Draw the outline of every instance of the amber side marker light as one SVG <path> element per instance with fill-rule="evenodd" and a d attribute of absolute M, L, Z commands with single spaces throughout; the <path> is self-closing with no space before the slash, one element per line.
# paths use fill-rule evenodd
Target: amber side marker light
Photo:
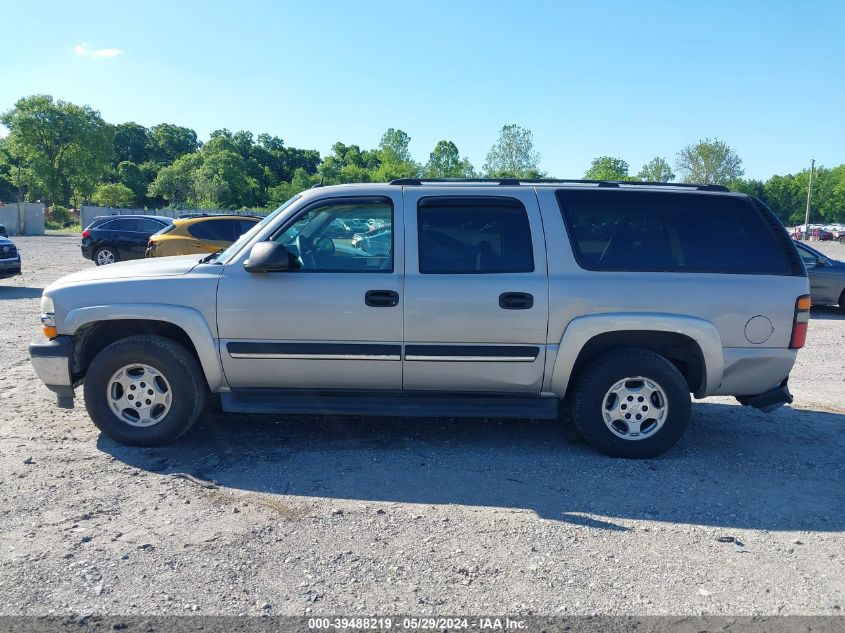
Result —
<path fill-rule="evenodd" d="M 802 295 L 796 299 L 794 318 L 790 344 L 790 349 L 800 349 L 805 345 L 809 319 L 810 315 L 811 300 L 809 295 Z"/>

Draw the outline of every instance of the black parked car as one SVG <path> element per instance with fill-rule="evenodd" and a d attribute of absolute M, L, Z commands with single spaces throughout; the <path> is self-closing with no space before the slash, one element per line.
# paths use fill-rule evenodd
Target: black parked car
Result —
<path fill-rule="evenodd" d="M 8 238 L 8 233 L 5 225 L 1 224 L 0 225 L 0 236 L 7 238 Z"/>
<path fill-rule="evenodd" d="M 170 226 L 173 222 L 172 218 L 150 215 L 98 216 L 82 233 L 81 251 L 84 257 L 91 259 L 99 266 L 113 263 L 117 261 L 144 258 L 147 245 L 150 236 Z"/>
<path fill-rule="evenodd" d="M 14 244 L 7 238 L 0 237 L 0 279 L 5 279 L 11 277 L 16 276 L 21 274 L 21 258 L 20 253 Z"/>

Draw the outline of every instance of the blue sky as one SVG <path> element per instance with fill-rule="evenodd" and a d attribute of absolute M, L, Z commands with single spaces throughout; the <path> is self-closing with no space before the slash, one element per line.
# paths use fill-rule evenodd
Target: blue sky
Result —
<path fill-rule="evenodd" d="M 95 107 L 110 123 L 133 120 L 148 126 L 165 121 L 193 127 L 203 139 L 217 127 L 273 133 L 290 145 L 328 151 L 335 140 L 374 148 L 386 127 L 399 127 L 410 134 L 413 156 L 424 162 L 438 139 L 452 139 L 478 168 L 503 124 L 516 123 L 533 130 L 543 169 L 557 177 L 581 177 L 593 157 L 608 154 L 626 159 L 633 174 L 652 156 L 666 156 L 672 164 L 679 147 L 705 137 L 721 137 L 741 154 L 748 178 L 802 170 L 811 157 L 830 167 L 845 161 L 845 2 L 741 2 L 512 2 L 452 0 L 448 2 L 260 2 L 256 1 L 32 2 L 0 0 L 5 35 L 0 67 L 0 110 L 7 110 L 21 96 L 40 92 Z"/>

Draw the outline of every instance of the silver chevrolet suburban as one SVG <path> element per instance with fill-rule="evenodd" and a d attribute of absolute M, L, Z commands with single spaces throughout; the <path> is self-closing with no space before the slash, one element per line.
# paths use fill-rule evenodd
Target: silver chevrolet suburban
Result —
<path fill-rule="evenodd" d="M 596 448 L 615 457 L 655 457 L 675 444 L 691 420 L 690 398 L 721 394 L 766 411 L 792 400 L 786 381 L 806 334 L 809 312 L 808 275 L 791 239 L 773 213 L 757 199 L 712 185 L 556 180 L 455 181 L 404 179 L 389 183 L 316 187 L 290 199 L 227 249 L 207 257 L 186 256 L 121 263 L 68 275 L 45 289 L 41 305 L 43 333 L 29 346 L 34 369 L 63 407 L 73 407 L 74 388 L 83 383 L 85 406 L 98 429 L 120 443 L 147 446 L 173 442 L 199 418 L 209 397 L 218 397 L 225 412 L 457 417 L 468 416 L 557 419 L 561 402 L 569 404 L 578 430 Z M 341 224 L 361 232 L 337 231 Z"/>

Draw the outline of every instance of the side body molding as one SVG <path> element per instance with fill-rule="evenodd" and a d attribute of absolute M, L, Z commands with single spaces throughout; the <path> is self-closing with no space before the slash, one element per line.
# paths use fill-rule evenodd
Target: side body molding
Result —
<path fill-rule="evenodd" d="M 718 388 L 721 381 L 724 361 L 721 339 L 715 324 L 703 319 L 668 313 L 623 312 L 582 316 L 574 319 L 567 326 L 562 337 L 547 390 L 563 398 L 570 381 L 573 368 L 579 353 L 590 339 L 601 334 L 614 331 L 658 331 L 671 332 L 685 335 L 697 342 L 703 355 L 705 366 L 705 383 L 703 392 L 694 394 L 698 397 L 711 394 Z"/>
<path fill-rule="evenodd" d="M 215 391 L 226 386 L 213 335 L 206 321 L 199 311 L 188 307 L 165 304 L 120 304 L 93 306 L 74 309 L 69 312 L 61 325 L 61 334 L 74 334 L 82 327 L 92 323 L 112 320 L 129 319 L 148 321 L 162 321 L 174 324 L 184 330 L 191 340 L 197 352 L 205 376 L 211 390 Z"/>

